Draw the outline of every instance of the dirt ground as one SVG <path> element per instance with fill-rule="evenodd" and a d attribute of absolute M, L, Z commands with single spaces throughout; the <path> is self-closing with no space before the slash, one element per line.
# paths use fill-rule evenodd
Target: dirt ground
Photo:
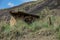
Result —
<path fill-rule="evenodd" d="M 40 30 L 39 31 L 34 33 L 30 33 L 26 35 L 25 35 L 20 39 L 17 40 L 57 40 L 56 37 L 55 32 L 51 30 L 42 29 Z"/>

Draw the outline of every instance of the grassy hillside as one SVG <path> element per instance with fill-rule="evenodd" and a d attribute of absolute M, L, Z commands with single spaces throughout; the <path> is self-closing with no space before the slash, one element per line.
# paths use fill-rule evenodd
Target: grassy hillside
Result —
<path fill-rule="evenodd" d="M 60 16 L 59 12 L 60 14 L 60 9 L 57 9 L 49 10 L 49 8 L 47 7 L 41 11 L 39 11 L 41 10 L 37 11 L 37 14 L 41 15 L 39 16 L 41 17 L 33 22 L 34 23 L 28 24 L 21 19 L 17 19 L 17 23 L 13 26 L 10 26 L 8 23 L 7 25 L 5 21 L 0 21 L 0 40 L 60 40 Z M 26 7 L 29 8 L 28 11 L 32 6 L 33 8 L 36 4 L 37 6 L 39 2 L 38 1 L 36 2 L 30 2 L 23 4 L 22 5 L 11 8 L 2 10 L 0 10 L 0 13 L 5 11 L 8 10 L 6 11 L 11 10 L 15 10 L 18 11 L 16 10 L 25 11 L 27 10 L 25 9 Z"/>

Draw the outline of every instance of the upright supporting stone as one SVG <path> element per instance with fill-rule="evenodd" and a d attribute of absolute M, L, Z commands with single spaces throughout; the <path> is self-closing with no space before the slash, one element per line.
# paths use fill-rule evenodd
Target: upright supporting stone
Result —
<path fill-rule="evenodd" d="M 52 20 L 50 16 L 48 17 L 49 21 L 49 25 L 52 25 Z"/>

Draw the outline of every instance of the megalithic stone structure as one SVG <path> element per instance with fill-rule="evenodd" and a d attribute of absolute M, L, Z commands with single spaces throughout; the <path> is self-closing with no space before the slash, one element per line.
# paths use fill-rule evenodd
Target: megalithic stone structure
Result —
<path fill-rule="evenodd" d="M 15 17 L 19 15 L 19 16 L 23 16 L 24 18 L 23 19 L 27 22 L 31 22 L 33 18 L 34 20 L 35 17 L 39 17 L 39 15 L 33 11 L 36 11 L 41 10 L 45 8 L 45 6 L 51 8 L 49 9 L 56 7 L 57 7 L 57 4 L 58 6 L 60 2 L 58 1 L 60 0 L 46 0 L 42 2 L 36 5 L 34 5 L 36 6 L 31 8 L 26 12 L 22 12 L 18 11 L 18 12 L 13 11 L 15 10 L 11 11 L 12 16 L 16 16 Z"/>

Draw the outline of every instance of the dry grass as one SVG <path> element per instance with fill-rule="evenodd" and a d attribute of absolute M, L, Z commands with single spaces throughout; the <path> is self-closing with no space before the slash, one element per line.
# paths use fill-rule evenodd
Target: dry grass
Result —
<path fill-rule="evenodd" d="M 60 25 L 59 23 L 60 21 L 59 21 L 59 16 L 53 16 L 51 17 L 52 22 L 54 23 L 52 25 L 49 25 L 49 20 L 48 20 L 48 16 L 43 19 L 41 19 L 41 20 L 39 19 L 38 21 L 37 20 L 34 22 L 30 24 L 25 23 L 23 20 L 19 20 L 17 19 L 17 22 L 16 25 L 12 27 L 12 26 L 9 25 L 9 24 L 4 23 L 3 22 L 0 24 L 0 38 L 1 40 L 16 40 L 21 38 L 21 40 L 23 39 L 24 40 L 24 35 L 26 35 L 25 39 L 26 38 L 26 40 L 28 40 L 28 38 L 30 38 L 29 40 L 32 38 L 34 40 L 32 36 L 36 37 L 36 40 L 38 40 L 39 39 L 39 37 L 41 37 L 42 40 L 44 40 L 45 39 L 48 40 L 49 39 L 50 40 L 50 38 L 52 38 L 52 40 L 54 40 L 52 37 L 54 37 L 55 39 L 59 39 L 60 38 L 60 35 L 59 35 L 60 34 L 60 30 L 59 30 L 60 28 L 59 28 L 59 25 Z M 48 35 L 48 37 L 46 37 L 46 35 Z M 38 37 L 36 37 L 38 35 Z M 46 38 L 48 38 L 48 39 L 46 39 Z M 51 30 L 51 31 L 48 31 Z M 40 33 L 40 32 L 42 32 Z M 30 33 L 32 33 L 30 34 Z M 34 34 L 32 35 L 32 34 Z M 49 36 L 49 35 L 51 35 Z M 58 35 L 56 36 L 56 35 Z M 16 37 L 16 36 L 18 36 Z M 27 36 L 29 36 L 27 37 Z M 32 37 L 30 38 L 30 37 Z M 43 38 L 45 38 L 43 39 Z M 57 19 L 56 19 L 57 18 Z M 51 34 L 50 34 L 51 33 Z M 34 36 L 35 35 L 35 36 Z M 40 36 L 39 35 L 40 35 Z M 45 36 L 44 36 L 45 35 Z M 53 36 L 52 36 L 53 35 Z M 38 38 L 38 39 L 37 39 Z"/>

